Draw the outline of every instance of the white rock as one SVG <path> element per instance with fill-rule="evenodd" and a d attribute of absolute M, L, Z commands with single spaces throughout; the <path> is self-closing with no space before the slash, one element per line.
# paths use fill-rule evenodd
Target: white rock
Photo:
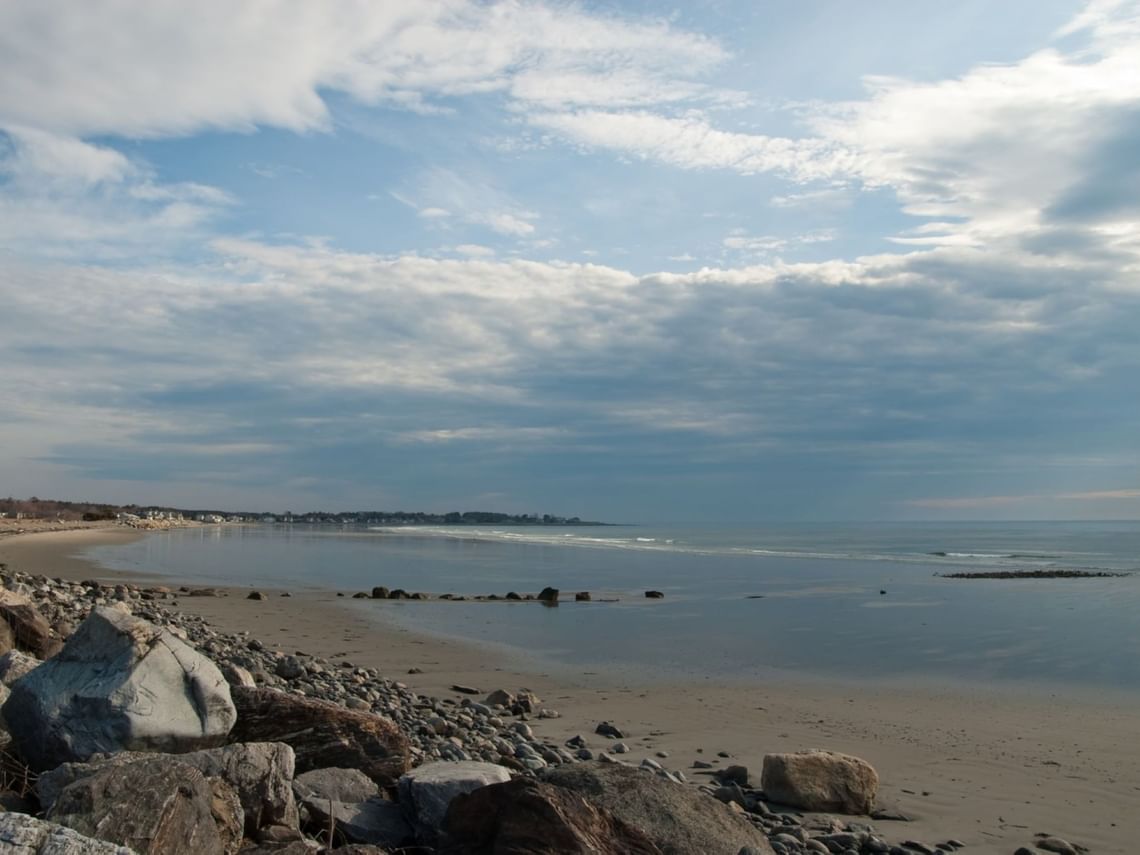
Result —
<path fill-rule="evenodd" d="M 213 662 L 164 630 L 113 606 L 94 609 L 58 654 L 15 683 L 10 697 L 3 707 L 3 716 L 19 752 L 34 770 L 43 771 L 65 762 L 84 761 L 95 754 L 131 750 L 179 753 L 222 745 L 237 717 L 227 683 Z"/>

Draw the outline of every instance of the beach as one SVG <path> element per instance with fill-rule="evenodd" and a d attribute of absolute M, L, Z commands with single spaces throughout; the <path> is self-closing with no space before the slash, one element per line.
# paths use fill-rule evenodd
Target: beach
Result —
<path fill-rule="evenodd" d="M 889 840 L 962 840 L 971 852 L 1010 853 L 1042 833 L 1059 836 L 1093 852 L 1124 853 L 1140 847 L 1140 820 L 1133 809 L 1140 796 L 1140 759 L 1134 749 L 1137 719 L 1135 696 L 1090 689 L 1078 693 L 1012 692 L 983 685 L 897 685 L 889 681 L 736 683 L 711 676 L 673 683 L 617 671 L 528 668 L 505 650 L 439 638 L 399 626 L 387 626 L 361 614 L 362 604 L 330 591 L 260 589 L 265 600 L 247 600 L 248 588 L 234 588 L 219 597 L 179 597 L 173 607 L 202 617 L 225 632 L 247 631 L 269 647 L 338 659 L 373 668 L 427 696 L 458 697 L 451 685 L 473 686 L 483 692 L 528 687 L 562 717 L 529 722 L 538 736 L 558 743 L 580 733 L 593 743 L 596 724 L 611 721 L 625 732 L 634 763 L 648 756 L 700 783 L 695 761 L 745 765 L 757 780 L 764 754 L 820 747 L 856 755 L 873 764 L 882 779 L 878 804 L 911 820 L 873 822 Z M 76 556 L 90 546 L 153 535 L 112 527 L 0 537 L 0 560 L 12 569 L 66 579 L 155 582 L 143 574 L 108 570 Z M 510 606 L 472 602 L 455 608 L 500 609 L 508 621 Z"/>

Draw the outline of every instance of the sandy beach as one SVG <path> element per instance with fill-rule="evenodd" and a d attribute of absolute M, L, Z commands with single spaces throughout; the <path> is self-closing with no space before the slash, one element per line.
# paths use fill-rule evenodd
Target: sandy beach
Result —
<path fill-rule="evenodd" d="M 580 732 L 594 744 L 594 725 L 607 719 L 626 731 L 633 761 L 667 752 L 663 764 L 701 782 L 694 760 L 745 764 L 757 780 L 764 753 L 819 747 L 854 754 L 872 763 L 881 777 L 880 804 L 911 817 L 911 822 L 875 822 L 890 840 L 963 840 L 971 853 L 1007 853 L 1032 844 L 1036 832 L 1058 835 L 1095 853 L 1126 853 L 1140 849 L 1140 757 L 1133 747 L 1140 717 L 1135 697 L 1041 691 L 1017 696 L 992 687 L 928 687 L 858 684 L 787 683 L 743 686 L 708 680 L 684 684 L 647 683 L 614 673 L 535 670 L 506 653 L 382 625 L 361 612 L 367 605 L 337 597 L 335 592 L 295 592 L 288 598 L 268 589 L 265 601 L 251 601 L 237 588 L 220 597 L 179 597 L 176 608 L 202 615 L 225 632 L 247 630 L 266 645 L 372 666 L 426 695 L 459 697 L 449 687 L 460 683 L 483 690 L 530 688 L 563 717 L 530 723 L 541 737 L 562 741 Z M 0 537 L 0 561 L 17 570 L 68 579 L 123 580 L 124 576 L 77 557 L 88 546 L 153 535 L 112 526 Z M 471 608 L 500 608 L 496 605 L 470 604 Z"/>

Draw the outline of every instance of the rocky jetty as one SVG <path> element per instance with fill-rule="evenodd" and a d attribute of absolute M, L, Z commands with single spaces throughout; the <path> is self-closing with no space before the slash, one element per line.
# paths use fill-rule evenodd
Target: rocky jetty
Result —
<path fill-rule="evenodd" d="M 751 788 L 746 767 L 698 768 L 699 781 L 647 757 L 638 765 L 623 762 L 625 730 L 611 722 L 599 723 L 591 745 L 581 734 L 557 743 L 537 738 L 526 720 L 559 716 L 527 689 L 468 693 L 460 699 L 423 696 L 371 669 L 311 656 L 274 652 L 246 633 L 220 633 L 199 617 L 175 611 L 172 600 L 193 592 L 122 584 L 74 583 L 11 572 L 0 566 L 0 619 L 0 738 L 9 756 L 0 787 L 0 850 L 34 853 L 209 853 L 250 855 L 411 851 L 455 855 L 502 853 L 710 853 L 768 855 L 816 852 L 900 854 L 957 850 L 960 841 L 890 843 L 870 822 L 878 776 L 863 760 L 823 752 L 768 757 L 760 788 Z M 834 812 L 862 813 L 857 822 Z"/>

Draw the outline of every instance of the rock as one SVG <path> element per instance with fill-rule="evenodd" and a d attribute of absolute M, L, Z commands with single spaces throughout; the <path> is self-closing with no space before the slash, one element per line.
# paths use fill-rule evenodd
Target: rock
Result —
<path fill-rule="evenodd" d="M 456 795 L 469 792 L 488 785 L 510 781 L 509 769 L 496 764 L 470 761 L 460 762 L 439 761 L 425 764 L 402 776 L 399 781 L 399 799 L 412 818 L 417 835 L 423 842 L 430 844 L 435 840 L 442 826 L 449 804 Z"/>
<path fill-rule="evenodd" d="M 662 852 L 645 834 L 604 810 L 596 808 L 574 792 L 526 778 L 488 786 L 456 796 L 448 810 L 444 822 L 445 842 L 440 851 L 454 855 L 536 855 L 543 852 L 552 855 L 658 855 Z"/>
<path fill-rule="evenodd" d="M 379 795 L 379 789 L 376 783 L 358 770 L 341 768 L 324 768 L 310 771 L 297 776 L 293 781 L 293 791 L 298 799 L 304 801 L 335 801 L 349 803 L 358 803 Z"/>
<path fill-rule="evenodd" d="M 591 601 L 591 594 L 587 591 L 580 591 L 575 594 L 575 601 L 580 602 L 587 601 Z"/>
<path fill-rule="evenodd" d="M 305 675 L 305 668 L 301 661 L 295 656 L 285 656 L 277 662 L 275 669 L 276 675 L 286 680 L 295 680 Z"/>
<path fill-rule="evenodd" d="M 352 595 L 352 598 L 357 599 L 364 599 L 369 598 L 369 594 L 362 592 L 357 592 Z"/>
<path fill-rule="evenodd" d="M 388 598 L 397 600 L 404 599 L 408 599 L 409 597 L 408 593 L 403 589 L 397 588 L 389 592 Z"/>
<path fill-rule="evenodd" d="M 748 787 L 749 774 L 748 770 L 745 766 L 733 764 L 727 767 L 717 773 L 716 777 L 725 783 L 733 783 L 743 787 Z"/>
<path fill-rule="evenodd" d="M 371 598 L 376 599 L 385 599 L 389 597 L 390 591 L 386 586 L 376 586 L 372 588 L 371 594 Z"/>
<path fill-rule="evenodd" d="M 255 689 L 235 687 L 232 691 L 238 719 L 231 735 L 232 742 L 280 741 L 290 745 L 295 752 L 297 773 L 303 773 L 314 769 L 334 767 L 358 769 L 382 786 L 391 786 L 410 766 L 410 751 L 407 739 L 392 721 L 370 713 L 348 710 L 329 702 L 291 695 L 264 688 Z"/>
<path fill-rule="evenodd" d="M 226 682 L 231 686 L 240 686 L 252 688 L 256 688 L 256 682 L 252 674 L 247 669 L 232 663 L 228 663 L 222 666 L 221 671 Z"/>
<path fill-rule="evenodd" d="M 126 846 L 146 855 L 175 855 L 192 851 L 196 855 L 230 855 L 240 847 L 242 825 L 240 804 L 232 788 L 219 779 L 209 779 L 196 769 L 168 756 L 154 756 L 120 766 L 112 765 L 71 783 L 60 792 L 47 818 L 87 835 Z"/>
<path fill-rule="evenodd" d="M 804 810 L 853 814 L 870 814 L 878 788 L 878 777 L 874 769 L 862 759 L 830 751 L 805 751 L 794 753 L 765 755 L 763 762 L 761 787 L 769 800 Z"/>
<path fill-rule="evenodd" d="M 251 600 L 261 601 L 266 599 L 265 593 L 258 591 L 252 591 L 247 595 L 246 599 Z"/>
<path fill-rule="evenodd" d="M 17 649 L 31 654 L 41 660 L 51 657 L 61 648 L 62 643 L 46 620 L 27 596 L 11 590 L 0 588 L 0 622 L 6 630 L 2 639 L 8 646 L 0 652 L 7 652 L 7 649 Z"/>
<path fill-rule="evenodd" d="M 659 599 L 664 597 L 663 592 L 655 590 L 647 590 L 645 593 L 645 597 L 648 598 Z"/>
<path fill-rule="evenodd" d="M 1044 836 L 1035 841 L 1036 848 L 1061 855 L 1078 855 L 1078 849 L 1068 842 L 1060 838 L 1053 836 Z"/>
<path fill-rule="evenodd" d="M 84 761 L 96 753 L 135 750 L 181 753 L 223 744 L 237 716 L 227 683 L 213 663 L 170 633 L 116 607 L 97 607 L 56 655 L 16 682 L 2 711 L 17 750 L 30 767 L 40 772 L 65 762 Z"/>
<path fill-rule="evenodd" d="M 458 684 L 454 684 L 450 687 L 452 691 L 464 694 L 475 695 L 479 694 L 480 692 L 479 688 Z"/>
<path fill-rule="evenodd" d="M 338 801 L 316 800 L 304 803 L 310 819 L 309 829 L 314 833 L 327 832 L 328 826 L 333 825 L 335 838 L 344 840 L 350 843 L 376 845 L 394 849 L 401 849 L 414 843 L 413 830 L 400 804 L 377 797 L 357 803 L 346 803 Z"/>
<path fill-rule="evenodd" d="M 507 707 L 512 707 L 516 701 L 514 694 L 503 689 L 499 689 L 492 692 L 486 696 L 484 703 L 491 706 L 500 705 Z"/>
<path fill-rule="evenodd" d="M 607 721 L 603 721 L 596 726 L 595 733 L 614 739 L 624 739 L 625 735 L 622 731 Z"/>
<path fill-rule="evenodd" d="M 538 600 L 545 603 L 557 603 L 560 594 L 559 589 L 551 587 L 545 587 L 537 596 Z"/>
<path fill-rule="evenodd" d="M 737 855 L 743 847 L 750 847 L 760 855 L 772 855 L 773 851 L 764 835 L 743 817 L 733 813 L 722 804 L 692 789 L 637 768 L 619 764 L 581 763 L 553 767 L 543 772 L 541 780 L 579 794 L 596 809 L 606 811 L 644 834 L 665 855 L 687 855 L 692 852 L 707 855 Z"/>
<path fill-rule="evenodd" d="M 131 849 L 83 835 L 72 829 L 21 813 L 0 812 L 0 850 L 15 855 L 136 855 Z"/>
<path fill-rule="evenodd" d="M 293 791 L 294 752 L 287 744 L 266 742 L 234 745 L 177 755 L 158 755 L 136 752 L 125 752 L 100 758 L 88 763 L 67 763 L 39 776 L 37 791 L 43 810 L 52 810 L 62 791 L 77 781 L 111 768 L 120 769 L 143 760 L 162 758 L 194 768 L 208 778 L 220 778 L 235 790 L 244 818 L 245 833 L 252 837 L 262 828 L 279 825 L 298 827 L 298 813 Z"/>
<path fill-rule="evenodd" d="M 523 598 L 517 592 L 511 591 L 505 595 L 505 600 L 517 601 L 521 601 Z"/>
<path fill-rule="evenodd" d="M 16 681 L 40 665 L 41 661 L 35 657 L 17 650 L 10 650 L 0 657 L 0 684 L 9 687 Z"/>

